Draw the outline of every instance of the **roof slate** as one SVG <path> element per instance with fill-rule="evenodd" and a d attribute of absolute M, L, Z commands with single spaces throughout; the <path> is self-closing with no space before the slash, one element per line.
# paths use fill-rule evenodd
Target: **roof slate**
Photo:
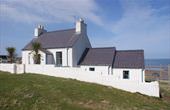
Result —
<path fill-rule="evenodd" d="M 24 47 L 23 50 L 31 50 L 32 48 L 32 42 L 37 42 L 41 43 L 42 48 L 44 49 L 57 48 L 61 48 L 72 47 L 78 38 L 79 38 L 80 34 L 77 34 L 75 33 L 75 29 L 68 29 L 66 30 L 62 30 L 58 31 L 48 32 L 44 33 L 37 38 L 35 38 Z"/>
<path fill-rule="evenodd" d="M 100 66 L 100 65 L 104 66 L 102 65 L 107 65 L 112 66 L 113 61 L 115 52 L 115 47 L 110 47 L 108 48 L 92 48 L 88 49 L 87 53 L 86 54 L 80 63 L 80 65 L 96 65 Z"/>
<path fill-rule="evenodd" d="M 144 51 L 142 50 L 127 50 L 123 51 L 116 51 L 116 54 L 113 66 L 113 68 L 144 68 Z"/>
<path fill-rule="evenodd" d="M 119 50 L 117 51 L 115 47 L 108 47 L 106 48 L 89 48 L 85 50 L 78 64 L 79 65 L 84 65 L 103 66 L 111 66 L 114 68 L 144 68 L 144 51 L 142 50 Z M 79 38 L 80 38 L 81 34 L 77 34 L 75 33 L 75 29 L 66 29 L 68 30 L 64 30 L 49 32 L 44 33 L 37 38 L 35 38 L 24 47 L 23 50 L 31 50 L 32 48 L 32 42 L 37 42 L 41 43 L 41 47 L 43 52 L 47 54 L 52 54 L 51 52 L 47 51 L 47 49 L 56 48 L 63 48 L 72 47 Z"/>
<path fill-rule="evenodd" d="M 79 65 L 85 65 L 102 66 L 106 65 L 110 66 L 113 66 L 113 68 L 144 68 L 144 51 L 142 50 L 133 50 L 115 51 L 117 50 L 113 47 L 114 48 L 94 48 L 86 49 L 86 51 L 80 61 Z"/>

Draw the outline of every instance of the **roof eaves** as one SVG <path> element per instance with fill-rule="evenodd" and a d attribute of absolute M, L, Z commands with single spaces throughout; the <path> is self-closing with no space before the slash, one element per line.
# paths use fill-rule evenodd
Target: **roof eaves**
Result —
<path fill-rule="evenodd" d="M 114 47 L 96 47 L 94 48 L 89 48 L 92 49 L 112 49 L 116 50 L 116 48 Z"/>
<path fill-rule="evenodd" d="M 139 67 L 114 67 L 112 68 L 119 69 L 143 69 L 145 68 Z"/>
<path fill-rule="evenodd" d="M 81 64 L 81 66 L 112 66 L 109 64 Z"/>
<path fill-rule="evenodd" d="M 140 52 L 138 51 L 144 52 L 144 50 L 142 49 L 138 49 L 134 50 L 115 50 L 118 52 Z"/>

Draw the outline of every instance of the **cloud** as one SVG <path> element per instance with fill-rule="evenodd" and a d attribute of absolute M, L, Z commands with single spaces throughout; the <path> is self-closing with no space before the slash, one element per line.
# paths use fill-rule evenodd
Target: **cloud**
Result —
<path fill-rule="evenodd" d="M 10 7 L 5 4 L 0 4 L 1 10 L 0 18 L 1 16 L 1 18 L 5 17 L 3 18 L 8 18 L 16 21 L 25 22 L 30 22 L 34 20 L 36 23 L 38 21 L 43 22 L 44 20 L 40 17 L 36 16 L 32 14 L 21 13 L 16 9 L 12 7 Z"/>
<path fill-rule="evenodd" d="M 98 26 L 101 30 L 100 33 L 97 29 L 91 29 L 91 31 L 95 31 L 96 35 L 92 32 L 90 37 L 96 36 L 92 41 L 95 46 L 115 46 L 119 49 L 132 49 L 141 48 L 145 50 L 145 54 L 149 57 L 155 56 L 156 57 L 162 56 L 163 57 L 170 57 L 170 30 L 169 32 L 170 26 L 170 5 L 162 4 L 162 1 L 142 0 L 120 0 L 120 8 L 111 8 L 118 4 L 110 4 L 116 2 L 111 2 L 108 6 L 110 10 L 106 10 L 108 14 L 104 15 L 103 13 L 107 13 L 103 9 L 107 7 L 102 7 L 102 2 L 99 3 L 97 0 L 0 0 L 0 20 L 13 21 L 18 22 L 42 24 L 53 23 L 63 23 L 74 22 L 76 17 L 81 17 L 92 22 Z M 117 13 L 113 13 L 111 9 L 120 10 L 119 16 L 116 20 L 112 20 L 113 16 L 118 16 Z M 156 4 L 159 6 L 152 6 Z M 102 36 L 108 36 L 106 37 Z"/>
<path fill-rule="evenodd" d="M 76 16 L 77 17 L 81 17 L 85 19 L 87 19 L 93 22 L 98 25 L 102 25 L 102 21 L 101 19 L 96 13 L 99 7 L 97 5 L 94 1 L 94 0 L 52 0 L 29 0 L 13 0 L 11 1 L 2 1 L 0 5 L 1 9 L 1 18 L 14 20 L 18 22 L 73 22 Z"/>
<path fill-rule="evenodd" d="M 170 29 L 170 15 L 166 14 L 163 14 L 165 10 L 166 9 L 170 9 L 170 7 L 157 8 L 153 8 L 149 2 L 148 1 L 130 0 L 132 1 L 127 0 L 123 0 L 121 3 L 122 7 L 124 11 L 122 17 L 122 18 L 112 24 L 113 26 L 111 27 L 112 31 L 115 35 L 113 39 L 115 45 L 122 49 L 126 49 L 128 48 L 132 49 L 137 48 L 144 48 L 146 53 L 149 57 L 154 56 L 159 57 L 160 54 L 164 54 L 165 57 L 170 57 Z M 154 55 L 156 53 L 159 55 Z"/>

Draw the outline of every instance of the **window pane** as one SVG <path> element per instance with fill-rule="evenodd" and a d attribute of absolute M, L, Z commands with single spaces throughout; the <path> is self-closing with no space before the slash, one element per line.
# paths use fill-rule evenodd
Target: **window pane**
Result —
<path fill-rule="evenodd" d="M 56 52 L 56 65 L 58 66 L 62 66 L 62 52 Z"/>
<path fill-rule="evenodd" d="M 123 71 L 123 79 L 129 79 L 129 71 Z"/>
<path fill-rule="evenodd" d="M 95 71 L 95 68 L 89 68 L 89 71 Z"/>

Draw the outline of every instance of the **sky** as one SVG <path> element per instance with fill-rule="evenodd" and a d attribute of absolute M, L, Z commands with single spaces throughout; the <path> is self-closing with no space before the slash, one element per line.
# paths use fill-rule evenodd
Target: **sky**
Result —
<path fill-rule="evenodd" d="M 6 48 L 11 46 L 15 47 L 19 56 L 21 56 L 21 50 L 34 36 L 34 29 L 39 24 L 43 25 L 47 31 L 51 31 L 64 29 L 75 28 L 75 21 L 79 19 L 79 18 L 83 18 L 87 25 L 88 36 L 93 47 L 116 47 L 117 50 L 143 49 L 145 53 L 145 58 L 170 58 L 170 0 L 28 0 L 0 0 L 0 54 L 6 54 Z"/>

